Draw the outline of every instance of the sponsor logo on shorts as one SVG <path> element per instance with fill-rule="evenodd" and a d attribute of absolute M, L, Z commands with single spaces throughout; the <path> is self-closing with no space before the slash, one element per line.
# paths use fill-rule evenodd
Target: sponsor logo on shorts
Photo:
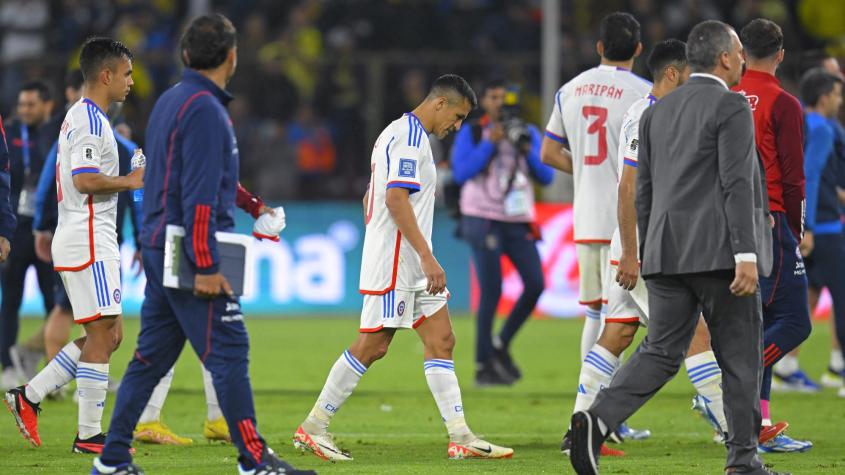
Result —
<path fill-rule="evenodd" d="M 405 309 L 406 305 L 404 301 L 400 301 L 397 308 L 398 314 L 400 317 L 403 316 Z"/>
<path fill-rule="evenodd" d="M 114 302 L 119 304 L 121 301 L 121 293 L 120 289 L 115 289 L 113 293 L 113 298 Z"/>

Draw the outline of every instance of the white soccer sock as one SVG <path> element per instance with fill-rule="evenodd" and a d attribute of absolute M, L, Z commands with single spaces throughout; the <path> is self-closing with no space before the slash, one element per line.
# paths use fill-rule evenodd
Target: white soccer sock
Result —
<path fill-rule="evenodd" d="M 723 404 L 722 375 L 713 351 L 707 351 L 688 357 L 685 361 L 688 377 L 699 395 L 704 398 L 708 409 L 722 429 L 722 432 L 727 432 L 728 428 Z"/>
<path fill-rule="evenodd" d="M 609 351 L 598 344 L 594 344 L 585 357 L 582 364 L 579 378 L 579 382 L 575 405 L 573 413 L 589 409 L 601 388 L 608 387 L 620 364 L 619 359 Z"/>
<path fill-rule="evenodd" d="M 214 421 L 224 416 L 220 408 L 216 393 L 213 384 L 213 378 L 211 372 L 206 369 L 204 365 L 201 366 L 203 377 L 204 390 L 207 403 L 207 420 Z"/>
<path fill-rule="evenodd" d="M 840 373 L 845 370 L 845 363 L 841 349 L 832 349 L 830 355 L 829 368 L 835 372 Z"/>
<path fill-rule="evenodd" d="M 601 311 L 588 308 L 586 309 L 584 325 L 581 338 L 581 361 L 585 358 L 587 354 L 596 342 L 598 338 L 601 327 Z"/>
<path fill-rule="evenodd" d="M 787 354 L 779 361 L 775 364 L 773 370 L 779 374 L 784 375 L 792 375 L 800 369 L 799 362 L 798 358 L 790 354 Z"/>
<path fill-rule="evenodd" d="M 367 368 L 347 350 L 346 350 L 336 362 L 331 369 L 326 382 L 314 406 L 303 424 L 303 428 L 310 433 L 323 433 L 327 430 L 330 419 L 334 416 L 356 387 Z"/>
<path fill-rule="evenodd" d="M 80 361 L 77 370 L 77 384 L 79 400 L 79 410 L 78 429 L 80 439 L 87 439 L 102 432 L 101 424 L 108 385 L 109 364 L 90 363 Z"/>
<path fill-rule="evenodd" d="M 159 421 L 161 417 L 161 410 L 167 397 L 172 381 L 174 373 L 174 368 L 171 368 L 160 380 L 154 389 L 146 406 L 138 422 L 140 424 Z"/>
<path fill-rule="evenodd" d="M 475 437 L 467 425 L 465 420 L 460 389 L 454 368 L 454 360 L 436 359 L 424 360 L 424 371 L 427 382 L 448 432 L 451 441 L 462 443 L 471 442 Z"/>
<path fill-rule="evenodd" d="M 48 394 L 64 386 L 76 377 L 77 367 L 81 352 L 78 346 L 72 341 L 65 346 L 26 386 L 26 398 L 30 401 L 37 404 Z"/>

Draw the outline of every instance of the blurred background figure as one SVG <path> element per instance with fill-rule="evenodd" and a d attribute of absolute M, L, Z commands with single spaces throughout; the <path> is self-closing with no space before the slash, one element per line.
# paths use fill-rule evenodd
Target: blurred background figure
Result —
<path fill-rule="evenodd" d="M 521 378 L 521 372 L 510 355 L 510 343 L 532 312 L 544 288 L 544 276 L 536 243 L 540 238 L 539 230 L 535 224 L 534 184 L 549 185 L 553 178 L 553 169 L 540 162 L 541 135 L 537 127 L 524 121 L 520 116 L 519 87 L 507 85 L 502 79 L 491 79 L 482 88 L 480 103 L 483 115 L 459 130 L 456 136 L 451 157 L 454 181 L 462 186 L 460 195 L 461 235 L 471 248 L 480 290 L 476 326 L 476 385 L 509 385 Z M 494 339 L 492 335 L 494 319 L 502 291 L 502 275 L 501 258 L 507 256 L 516 268 L 523 283 L 523 290 L 500 331 Z"/>

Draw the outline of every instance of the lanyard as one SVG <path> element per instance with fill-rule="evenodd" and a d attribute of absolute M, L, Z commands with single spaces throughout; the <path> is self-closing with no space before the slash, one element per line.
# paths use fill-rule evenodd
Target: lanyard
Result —
<path fill-rule="evenodd" d="M 30 167 L 30 150 L 28 129 L 25 124 L 21 124 L 21 130 L 20 134 L 22 142 L 22 151 L 24 166 L 27 174 L 29 173 Z"/>

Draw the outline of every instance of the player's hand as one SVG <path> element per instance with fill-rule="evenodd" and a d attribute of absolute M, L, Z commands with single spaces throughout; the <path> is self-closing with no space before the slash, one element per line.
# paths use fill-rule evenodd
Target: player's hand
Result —
<path fill-rule="evenodd" d="M 814 248 L 814 236 L 812 231 L 805 230 L 803 237 L 799 245 L 799 250 L 803 258 L 810 255 Z"/>
<path fill-rule="evenodd" d="M 427 284 L 426 291 L 432 295 L 437 295 L 445 291 L 446 287 L 446 279 L 445 272 L 432 254 L 429 254 L 421 258 L 421 267 L 427 279 Z"/>
<path fill-rule="evenodd" d="M 143 263 L 141 251 L 139 249 L 134 252 L 132 260 L 131 269 L 134 271 L 137 265 L 137 269 L 135 272 L 135 277 L 139 277 L 143 271 Z"/>
<path fill-rule="evenodd" d="M 0 263 L 5 262 L 9 256 L 11 248 L 10 243 L 5 237 L 0 236 Z"/>
<path fill-rule="evenodd" d="M 496 122 L 498 123 L 494 123 L 490 126 L 488 140 L 494 143 L 499 143 L 505 137 L 505 133 L 504 128 L 501 123 Z"/>
<path fill-rule="evenodd" d="M 623 253 L 619 260 L 617 268 L 616 282 L 623 288 L 628 291 L 633 290 L 637 282 L 639 274 L 639 264 L 636 255 L 632 256 L 628 254 Z"/>
<path fill-rule="evenodd" d="M 144 187 L 144 177 L 145 167 L 139 167 L 129 173 L 126 177 L 128 180 L 127 187 L 131 190 L 135 190 L 140 189 Z"/>
<path fill-rule="evenodd" d="M 40 261 L 47 262 L 47 263 L 52 262 L 51 244 L 52 242 L 52 233 L 45 231 L 36 231 L 34 234 L 34 246 L 36 255 Z"/>
<path fill-rule="evenodd" d="M 740 297 L 752 295 L 756 292 L 758 283 L 757 263 L 752 262 L 740 262 L 736 264 L 735 273 L 735 278 L 730 285 L 730 289 L 733 294 Z"/>
<path fill-rule="evenodd" d="M 222 274 L 223 273 L 219 273 L 205 275 L 199 274 L 195 274 L 194 295 L 203 298 L 214 298 L 222 294 L 233 296 L 234 294 L 228 282 Z"/>
<path fill-rule="evenodd" d="M 259 210 L 259 216 L 263 215 L 264 214 L 270 214 L 271 216 L 275 216 L 276 214 L 275 209 L 266 205 L 262 205 Z"/>

